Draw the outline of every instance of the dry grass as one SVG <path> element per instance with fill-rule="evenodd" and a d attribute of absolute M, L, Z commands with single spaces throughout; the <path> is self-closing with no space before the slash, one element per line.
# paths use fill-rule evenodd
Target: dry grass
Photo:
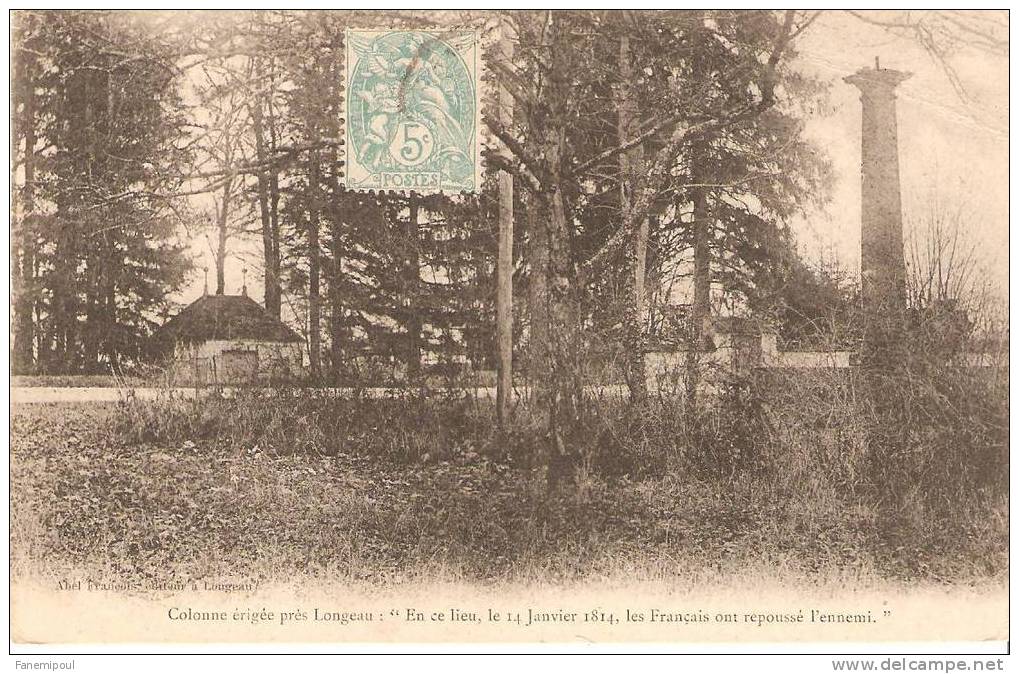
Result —
<path fill-rule="evenodd" d="M 251 391 L 230 399 L 134 401 L 105 406 L 21 406 L 14 408 L 12 456 L 12 553 L 15 575 L 83 568 L 102 576 L 177 577 L 241 576 L 266 579 L 309 578 L 373 585 L 419 582 L 564 583 L 618 577 L 698 583 L 765 569 L 777 576 L 850 584 L 892 579 L 943 582 L 1000 582 L 1007 573 L 1007 494 L 1001 481 L 987 481 L 986 471 L 961 471 L 976 482 L 939 492 L 934 502 L 916 488 L 922 476 L 898 494 L 876 481 L 881 476 L 900 477 L 885 465 L 876 473 L 866 425 L 849 425 L 857 408 L 827 389 L 810 406 L 809 387 L 800 387 L 793 405 L 774 394 L 769 405 L 737 393 L 704 410 L 703 418 L 685 420 L 673 404 L 654 404 L 636 415 L 617 402 L 603 400 L 588 424 L 575 489 L 548 497 L 540 470 L 530 468 L 529 457 L 540 440 L 540 427 L 521 409 L 520 430 L 505 439 L 492 431 L 492 409 L 468 399 L 337 400 Z M 821 421 L 826 406 L 847 415 Z M 842 382 L 842 394 L 853 395 L 852 382 Z M 955 462 L 980 452 L 947 456 Z"/>

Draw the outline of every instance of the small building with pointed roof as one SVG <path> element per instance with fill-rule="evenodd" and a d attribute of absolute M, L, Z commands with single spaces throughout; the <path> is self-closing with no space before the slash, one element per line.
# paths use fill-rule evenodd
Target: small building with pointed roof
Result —
<path fill-rule="evenodd" d="M 203 295 L 180 311 L 153 334 L 155 351 L 161 355 L 171 379 L 179 384 L 228 384 L 265 383 L 290 380 L 300 375 L 303 366 L 302 339 L 297 333 L 245 294 L 236 295 Z"/>

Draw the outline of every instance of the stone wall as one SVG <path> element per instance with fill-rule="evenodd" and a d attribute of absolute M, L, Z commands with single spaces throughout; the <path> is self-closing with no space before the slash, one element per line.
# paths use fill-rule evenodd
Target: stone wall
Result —
<path fill-rule="evenodd" d="M 300 343 L 268 342 L 252 340 L 211 340 L 206 342 L 189 346 L 179 346 L 167 367 L 169 378 L 175 385 L 235 385 L 292 381 L 303 374 L 303 357 Z"/>
<path fill-rule="evenodd" d="M 734 374 L 746 374 L 759 369 L 806 369 L 829 368 L 842 369 L 851 367 L 851 351 L 778 351 L 776 335 L 766 333 L 762 335 L 747 335 L 725 336 L 713 351 L 697 351 L 690 354 L 684 349 L 648 352 L 645 357 L 645 366 L 648 379 L 648 385 L 651 390 L 667 392 L 682 389 L 689 357 L 698 368 L 703 388 L 714 389 L 721 380 Z"/>

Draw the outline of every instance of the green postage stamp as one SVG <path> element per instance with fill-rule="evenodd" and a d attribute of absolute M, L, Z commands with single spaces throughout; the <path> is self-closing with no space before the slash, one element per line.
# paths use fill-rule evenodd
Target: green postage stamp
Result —
<path fill-rule="evenodd" d="M 388 190 L 424 193 L 477 191 L 480 179 L 479 128 L 479 40 L 477 31 L 416 31 L 348 30 L 346 34 L 345 107 L 346 168 L 345 187 L 355 191 Z"/>

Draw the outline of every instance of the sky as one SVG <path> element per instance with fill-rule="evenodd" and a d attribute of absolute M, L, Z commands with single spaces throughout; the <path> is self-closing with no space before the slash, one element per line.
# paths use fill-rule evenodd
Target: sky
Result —
<path fill-rule="evenodd" d="M 967 94 L 964 100 L 955 90 L 943 67 L 913 39 L 898 37 L 845 12 L 824 12 L 799 40 L 795 68 L 830 83 L 828 109 L 806 120 L 805 134 L 829 155 L 835 180 L 830 204 L 791 223 L 801 249 L 809 257 L 816 258 L 821 252 L 834 253 L 845 267 L 858 271 L 860 238 L 860 176 L 861 108 L 858 90 L 841 79 L 862 67 L 872 67 L 877 56 L 882 67 L 911 72 L 912 77 L 899 86 L 897 106 L 900 172 L 904 222 L 907 230 L 930 217 L 933 208 L 962 209 L 967 216 L 962 223 L 966 238 L 976 247 L 976 255 L 997 285 L 1007 292 L 1008 251 L 1008 59 L 962 46 L 948 58 Z M 873 18 L 889 19 L 902 13 L 866 13 Z"/>
<path fill-rule="evenodd" d="M 1008 63 L 1006 57 L 990 55 L 960 43 L 947 59 L 966 91 L 965 99 L 956 92 L 943 66 L 913 38 L 901 37 L 846 12 L 828 10 L 819 17 L 797 40 L 798 57 L 791 64 L 798 70 L 829 84 L 827 104 L 805 121 L 805 133 L 831 161 L 834 182 L 830 201 L 820 208 L 795 219 L 790 224 L 802 254 L 810 260 L 835 257 L 843 268 L 858 274 L 860 237 L 860 145 L 861 109 L 858 90 L 841 79 L 863 67 L 872 67 L 877 56 L 882 67 L 914 73 L 898 90 L 898 128 L 903 209 L 907 231 L 928 217 L 934 208 L 963 209 L 965 237 L 975 245 L 977 258 L 1006 297 L 1008 272 Z M 248 266 L 248 293 L 260 300 L 261 288 L 257 241 L 240 246 L 235 242 L 227 273 L 227 293 L 239 293 L 242 266 Z M 209 265 L 210 284 L 214 290 L 214 264 L 209 243 L 202 237 L 192 245 L 200 267 L 180 298 L 187 303 L 201 294 L 203 285 L 202 265 Z M 880 20 L 901 18 L 901 12 L 865 12 L 867 17 Z"/>

